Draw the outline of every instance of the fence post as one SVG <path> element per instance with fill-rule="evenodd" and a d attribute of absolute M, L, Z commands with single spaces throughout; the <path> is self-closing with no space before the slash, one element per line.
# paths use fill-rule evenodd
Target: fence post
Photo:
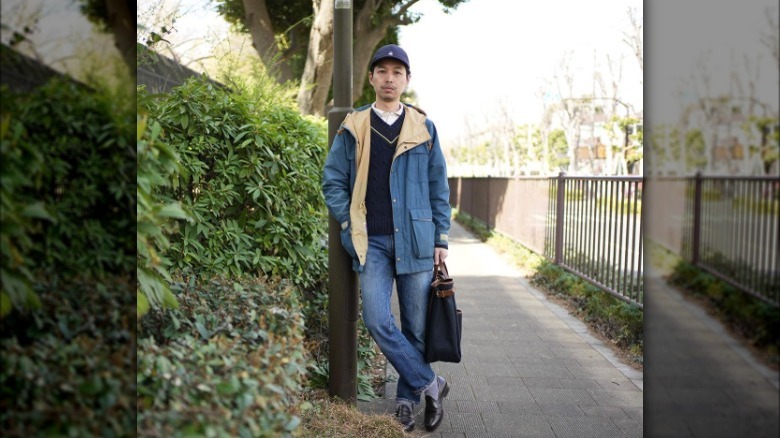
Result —
<path fill-rule="evenodd" d="M 692 230 L 692 265 L 698 265 L 700 257 L 701 218 L 702 179 L 701 172 L 697 172 L 695 176 L 694 193 L 693 219 Z"/>
<path fill-rule="evenodd" d="M 564 172 L 560 172 L 558 176 L 558 183 L 556 197 L 556 214 L 555 237 L 555 264 L 561 264 L 563 257 L 563 235 L 564 215 L 565 185 Z"/>

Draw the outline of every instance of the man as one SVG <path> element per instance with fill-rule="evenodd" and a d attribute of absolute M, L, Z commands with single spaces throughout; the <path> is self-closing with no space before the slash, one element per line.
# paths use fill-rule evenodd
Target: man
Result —
<path fill-rule="evenodd" d="M 386 45 L 377 50 L 371 61 L 368 76 L 377 96 L 373 104 L 362 107 L 347 115 L 334 139 L 324 167 L 322 189 L 330 213 L 341 225 L 341 242 L 353 260 L 353 269 L 359 273 L 364 323 L 381 350 L 399 374 L 396 398 L 396 417 L 407 432 L 415 428 L 414 405 L 419 403 L 421 394 L 426 394 L 425 428 L 433 432 L 440 424 L 444 414 L 442 401 L 449 391 L 449 385 L 441 376 L 437 376 L 424 358 L 424 337 L 427 306 L 434 265 L 444 262 L 447 256 L 450 209 L 446 165 L 434 125 L 421 110 L 399 101 L 411 78 L 409 60 L 405 51 L 396 45 Z M 396 326 L 390 304 L 394 280 L 399 300 L 401 330 Z"/>

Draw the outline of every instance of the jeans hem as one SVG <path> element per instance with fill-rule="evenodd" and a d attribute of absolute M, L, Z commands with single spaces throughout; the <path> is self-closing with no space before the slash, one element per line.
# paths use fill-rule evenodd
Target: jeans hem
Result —
<path fill-rule="evenodd" d="M 419 404 L 419 399 L 417 402 L 404 398 L 400 397 L 396 397 L 395 402 L 396 400 L 396 406 L 402 402 L 406 402 L 412 405 L 413 408 L 416 404 Z"/>
<path fill-rule="evenodd" d="M 438 377 L 434 372 L 434 376 L 431 382 L 419 390 L 415 391 L 416 396 L 417 395 L 421 395 L 427 390 L 433 386 L 433 385 L 438 383 Z"/>

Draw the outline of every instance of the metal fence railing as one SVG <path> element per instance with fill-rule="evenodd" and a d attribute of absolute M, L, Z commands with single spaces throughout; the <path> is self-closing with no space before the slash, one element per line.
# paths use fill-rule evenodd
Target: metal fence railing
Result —
<path fill-rule="evenodd" d="M 622 300 L 643 307 L 642 261 L 643 257 L 641 214 L 642 177 L 569 177 L 562 174 L 557 177 L 473 178 L 450 178 L 451 205 L 483 222 L 490 228 L 501 232 Z"/>
<path fill-rule="evenodd" d="M 713 275 L 766 302 L 777 306 L 780 302 L 780 274 L 778 254 L 780 248 L 778 226 L 780 195 L 780 177 L 705 177 L 698 175 L 686 183 L 686 218 L 689 224 L 687 234 L 683 243 L 684 256 L 697 266 Z"/>
<path fill-rule="evenodd" d="M 647 211 L 647 237 L 677 255 L 725 282 L 774 306 L 780 305 L 780 260 L 777 255 L 780 250 L 780 177 L 767 177 L 705 176 L 697 175 L 693 177 L 648 177 L 646 194 L 649 205 L 662 207 Z"/>

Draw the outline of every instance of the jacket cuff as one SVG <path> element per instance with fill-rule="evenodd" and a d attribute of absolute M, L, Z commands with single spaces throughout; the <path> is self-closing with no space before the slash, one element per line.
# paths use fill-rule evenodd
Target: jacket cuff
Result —
<path fill-rule="evenodd" d="M 441 233 L 443 234 L 438 234 L 436 237 L 435 243 L 435 247 L 443 248 L 448 249 L 448 236 L 449 235 Z"/>

